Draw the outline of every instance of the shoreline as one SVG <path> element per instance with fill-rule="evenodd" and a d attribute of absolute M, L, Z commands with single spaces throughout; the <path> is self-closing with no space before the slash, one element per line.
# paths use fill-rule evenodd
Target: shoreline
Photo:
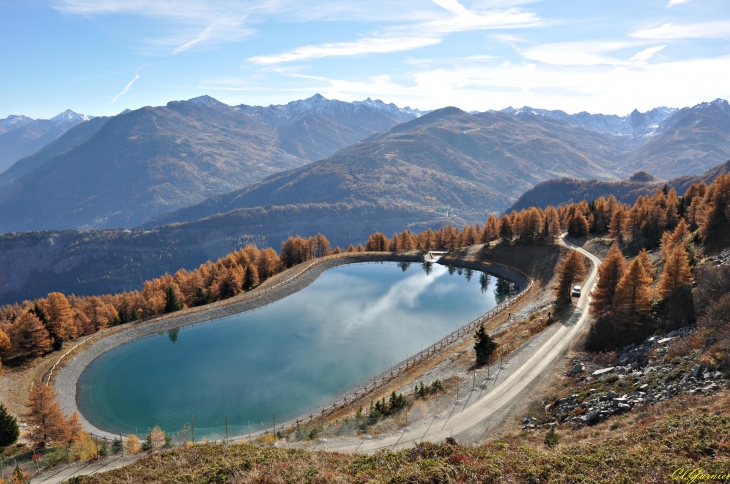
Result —
<path fill-rule="evenodd" d="M 135 340 L 172 329 L 208 322 L 261 308 L 285 298 L 305 288 L 312 283 L 325 271 L 341 265 L 364 262 L 423 262 L 420 256 L 388 253 L 357 253 L 323 261 L 311 267 L 303 267 L 302 271 L 292 276 L 293 281 L 273 291 L 264 292 L 256 297 L 198 311 L 131 326 L 101 339 L 95 342 L 67 361 L 56 373 L 53 384 L 58 393 L 58 400 L 65 413 L 69 415 L 77 411 L 84 430 L 97 436 L 111 439 L 118 438 L 120 434 L 115 434 L 101 429 L 94 425 L 79 411 L 76 400 L 76 389 L 80 376 L 89 364 L 104 353 L 116 347 Z M 530 283 L 522 275 L 499 264 L 484 261 L 455 258 L 445 258 L 441 260 L 445 264 L 478 270 L 509 279 L 520 286 L 519 295 L 524 293 Z M 363 382 L 359 382 L 342 395 L 349 394 L 362 387 Z M 397 368 L 400 362 L 392 368 Z M 466 321 L 465 326 L 471 323 Z"/>

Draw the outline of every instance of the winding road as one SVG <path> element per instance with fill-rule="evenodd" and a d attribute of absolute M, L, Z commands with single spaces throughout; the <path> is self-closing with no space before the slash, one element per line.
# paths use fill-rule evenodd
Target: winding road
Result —
<path fill-rule="evenodd" d="M 590 295 L 597 278 L 597 269 L 601 262 L 599 258 L 585 250 L 561 239 L 561 243 L 565 246 L 578 251 L 593 262 L 593 267 L 584 284 L 584 288 L 574 311 L 568 321 L 537 347 L 520 367 L 512 371 L 508 377 L 492 389 L 485 396 L 466 408 L 456 403 L 446 422 L 441 419 L 433 419 L 424 433 L 423 424 L 414 429 L 408 429 L 371 440 L 351 439 L 317 447 L 324 450 L 335 450 L 347 452 L 373 452 L 387 448 L 395 450 L 405 448 L 422 441 L 442 442 L 449 437 L 455 437 L 458 442 L 459 437 L 489 419 L 496 417 L 510 405 L 514 405 L 529 388 L 554 365 L 580 334 L 589 319 L 588 307 Z"/>

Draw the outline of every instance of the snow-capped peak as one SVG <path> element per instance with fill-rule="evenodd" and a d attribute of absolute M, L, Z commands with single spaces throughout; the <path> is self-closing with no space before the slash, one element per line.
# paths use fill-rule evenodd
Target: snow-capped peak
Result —
<path fill-rule="evenodd" d="M 11 115 L 3 119 L 0 119 L 0 124 L 6 127 L 11 129 L 15 129 L 29 124 L 34 120 L 26 116 L 20 115 Z"/>
<path fill-rule="evenodd" d="M 569 114 L 560 110 L 553 110 L 537 109 L 525 106 L 517 110 L 511 106 L 500 111 L 504 113 L 513 115 L 528 114 L 546 117 L 588 130 L 620 136 L 652 136 L 656 134 L 660 124 L 665 120 L 676 113 L 677 109 L 673 108 L 661 107 L 642 113 L 635 109 L 629 114 L 625 116 L 593 114 L 584 111 L 574 114 Z"/>
<path fill-rule="evenodd" d="M 692 107 L 693 110 L 700 110 L 712 108 L 718 108 L 724 111 L 730 111 L 730 104 L 724 99 L 719 98 L 710 102 L 706 102 L 700 103 Z"/>
<path fill-rule="evenodd" d="M 188 100 L 188 102 L 198 106 L 213 107 L 213 108 L 218 107 L 230 107 L 230 106 L 215 99 L 210 96 L 206 95 L 201 95 L 203 96 L 196 97 Z"/>
<path fill-rule="evenodd" d="M 57 125 L 67 122 L 71 122 L 73 124 L 78 124 L 82 122 L 87 121 L 93 118 L 93 116 L 83 115 L 85 114 L 79 114 L 67 109 L 67 110 L 50 119 Z"/>

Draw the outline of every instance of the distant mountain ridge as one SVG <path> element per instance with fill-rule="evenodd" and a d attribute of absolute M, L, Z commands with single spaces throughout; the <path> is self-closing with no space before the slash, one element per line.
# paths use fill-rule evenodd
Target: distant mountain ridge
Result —
<path fill-rule="evenodd" d="M 12 115 L 0 120 L 0 173 L 4 172 L 17 161 L 38 151 L 62 135 L 71 128 L 93 118 L 93 116 L 78 114 L 69 109 L 48 120 L 34 119 L 20 115 Z"/>
<path fill-rule="evenodd" d="M 637 170 L 642 170 L 667 178 L 676 177 L 691 174 L 699 174 L 714 167 L 730 158 L 730 105 L 726 100 L 718 99 L 711 102 L 704 102 L 691 107 L 683 108 L 661 123 L 658 134 L 633 152 L 618 167 L 618 171 L 627 174 Z"/>
<path fill-rule="evenodd" d="M 621 117 L 531 109 L 469 114 L 455 108 L 444 108 L 431 113 L 370 100 L 347 103 L 314 95 L 308 99 L 275 106 L 231 106 L 206 96 L 123 113 L 66 136 L 0 174 L 0 231 L 132 226 L 161 220 L 193 222 L 196 218 L 161 215 L 190 207 L 189 215 L 202 210 L 201 218 L 237 208 L 308 203 L 364 202 L 398 204 L 437 213 L 456 212 L 466 220 L 482 220 L 484 212 L 505 210 L 523 192 L 543 180 L 565 176 L 588 179 L 619 180 L 640 169 L 663 178 L 698 174 L 730 158 L 730 117 L 727 101 L 717 100 L 682 109 L 662 108 Z M 283 171 L 288 182 L 272 191 L 251 185 Z M 291 179 L 288 171 L 317 160 L 323 161 Z M 235 204 L 221 203 L 219 212 L 210 212 L 217 203 L 204 201 L 210 197 L 235 200 Z M 437 126 L 432 120 L 453 114 L 458 118 Z M 272 188 L 278 183 L 271 179 L 265 186 Z M 16 119 L 6 123 L 21 124 L 26 120 Z"/>
<path fill-rule="evenodd" d="M 408 107 L 398 108 L 394 103 L 386 104 L 380 100 L 373 101 L 369 98 L 363 101 L 346 102 L 335 100 L 328 100 L 318 93 L 308 99 L 293 101 L 285 105 L 251 106 L 242 104 L 235 107 L 250 115 L 255 116 L 260 120 L 277 127 L 294 123 L 311 114 L 322 114 L 346 122 L 360 116 L 372 116 L 373 112 L 377 112 L 394 117 L 401 122 L 405 122 L 427 113 L 430 111 L 422 111 Z M 360 119 L 358 124 L 362 124 Z"/>
<path fill-rule="evenodd" d="M 678 108 L 658 107 L 643 113 L 636 110 L 625 116 L 597 114 L 592 114 L 584 111 L 572 115 L 560 110 L 553 110 L 537 109 L 526 106 L 518 109 L 509 107 L 500 111 L 515 115 L 522 113 L 528 113 L 562 121 L 571 125 L 598 132 L 618 136 L 643 137 L 651 137 L 659 131 L 662 123 L 676 113 Z"/>

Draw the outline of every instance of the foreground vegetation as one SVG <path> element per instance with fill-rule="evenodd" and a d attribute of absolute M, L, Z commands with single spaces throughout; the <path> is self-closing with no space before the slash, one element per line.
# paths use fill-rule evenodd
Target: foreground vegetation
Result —
<path fill-rule="evenodd" d="M 152 455 L 129 467 L 98 475 L 74 478 L 71 482 L 109 484 L 134 482 L 199 483 L 239 483 L 258 482 L 281 483 L 324 482 L 608 482 L 626 483 L 670 481 L 674 473 L 681 469 L 701 469 L 706 473 L 721 474 L 730 472 L 730 443 L 727 436 L 730 431 L 730 417 L 699 409 L 679 412 L 657 421 L 647 420 L 644 424 L 622 435 L 597 444 L 563 446 L 530 446 L 517 443 L 495 442 L 484 446 L 468 448 L 456 445 L 421 443 L 413 449 L 370 456 L 257 447 L 249 445 L 218 446 L 210 444 L 178 449 Z"/>

